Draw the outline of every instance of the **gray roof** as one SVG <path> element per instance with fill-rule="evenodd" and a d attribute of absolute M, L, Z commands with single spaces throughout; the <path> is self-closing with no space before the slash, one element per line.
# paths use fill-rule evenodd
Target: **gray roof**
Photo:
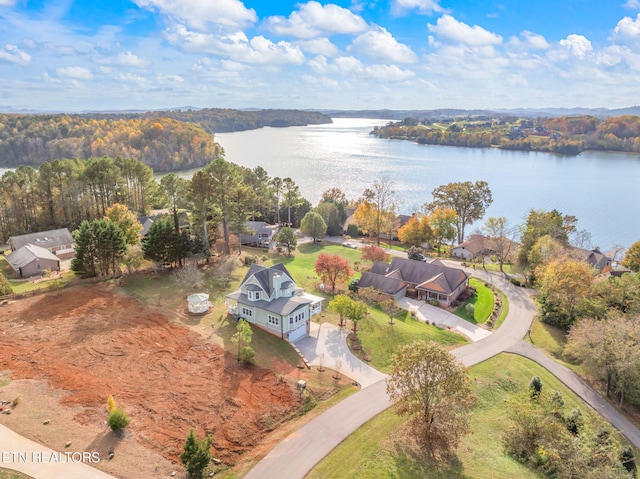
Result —
<path fill-rule="evenodd" d="M 601 271 L 607 266 L 611 265 L 611 259 L 604 254 L 598 249 L 589 250 L 580 248 L 572 248 L 572 252 L 574 256 L 581 260 L 585 261 L 595 268 Z"/>
<path fill-rule="evenodd" d="M 379 292 L 391 295 L 394 295 L 406 288 L 407 285 L 402 281 L 398 279 L 392 278 L 369 272 L 364 272 L 358 282 L 358 288 L 363 288 L 370 287 Z"/>
<path fill-rule="evenodd" d="M 269 298 L 272 296 L 274 280 L 273 282 L 273 276 L 285 274 L 288 278 L 292 280 L 291 276 L 284 265 L 279 263 L 267 268 L 253 263 L 245 276 L 241 284 L 243 284 L 249 280 L 253 275 Z"/>
<path fill-rule="evenodd" d="M 6 261 L 17 271 L 36 260 L 43 259 L 59 261 L 59 258 L 46 249 L 36 245 L 27 244 L 17 250 L 6 256 Z"/>
<path fill-rule="evenodd" d="M 298 295 L 291 297 L 283 297 L 275 299 L 271 301 L 260 300 L 254 301 L 249 301 L 246 294 L 239 291 L 224 296 L 235 300 L 239 303 L 251 307 L 255 307 L 273 313 L 284 316 L 288 315 L 304 305 L 315 302 L 311 299 Z"/>
<path fill-rule="evenodd" d="M 8 241 L 14 250 L 17 250 L 23 246 L 30 244 L 36 245 L 48 249 L 58 246 L 73 244 L 74 242 L 73 236 L 67 228 L 46 231 L 10 237 Z"/>

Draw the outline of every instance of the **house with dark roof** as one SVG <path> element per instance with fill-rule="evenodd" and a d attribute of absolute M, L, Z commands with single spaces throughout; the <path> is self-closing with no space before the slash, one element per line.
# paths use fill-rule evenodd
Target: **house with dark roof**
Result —
<path fill-rule="evenodd" d="M 51 230 L 41 232 L 9 237 L 8 242 L 12 251 L 16 251 L 27 244 L 31 244 L 45 249 L 62 259 L 70 258 L 75 254 L 73 237 L 70 231 L 66 228 Z"/>
<path fill-rule="evenodd" d="M 242 245 L 269 246 L 275 235 L 279 230 L 279 226 L 267 224 L 266 222 L 260 221 L 247 221 L 245 224 L 245 232 L 240 234 L 240 241 Z"/>
<path fill-rule="evenodd" d="M 587 262 L 589 264 L 600 272 L 603 272 L 604 269 L 611 266 L 611 259 L 604 254 L 597 248 L 590 250 L 579 248 L 571 248 L 571 255 L 575 257 L 576 259 Z"/>
<path fill-rule="evenodd" d="M 310 327 L 311 317 L 320 314 L 324 298 L 306 293 L 303 288 L 299 288 L 283 264 L 277 264 L 268 268 L 253 263 L 247 273 L 238 290 L 225 296 L 228 312 L 238 319 L 242 318 L 270 333 L 293 342 L 309 335 Z"/>
<path fill-rule="evenodd" d="M 508 256 L 508 252 L 512 254 L 518 249 L 519 244 L 503 236 L 492 238 L 479 234 L 473 234 L 466 241 L 456 246 L 452 250 L 452 256 L 462 258 L 466 260 L 471 260 L 488 256 L 495 254 L 501 251 L 504 256 Z"/>
<path fill-rule="evenodd" d="M 23 278 L 42 274 L 45 270 L 56 271 L 60 271 L 60 258 L 46 249 L 42 247 L 30 244 L 26 244 L 10 254 L 5 258 L 7 262 L 19 277 Z"/>
<path fill-rule="evenodd" d="M 369 275 L 376 275 L 383 278 L 371 279 L 366 279 L 363 285 L 362 278 L 358 283 L 358 288 L 368 284 L 378 291 L 398 299 L 401 290 L 400 283 L 405 285 L 404 289 L 405 295 L 415 297 L 420 300 L 430 301 L 434 299 L 449 307 L 468 286 L 469 276 L 463 270 L 446 266 L 439 261 L 428 263 L 401 258 L 394 258 L 391 264 L 376 262 L 369 271 Z"/>

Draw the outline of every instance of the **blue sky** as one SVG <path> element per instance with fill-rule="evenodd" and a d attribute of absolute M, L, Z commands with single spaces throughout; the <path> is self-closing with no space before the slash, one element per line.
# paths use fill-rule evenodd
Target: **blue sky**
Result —
<path fill-rule="evenodd" d="M 63 111 L 169 108 L 183 106 L 240 108 L 395 109 L 557 107 L 622 107 L 640 104 L 640 0 L 489 1 L 407 0 L 357 0 L 329 3 L 312 1 L 216 0 L 0 0 L 0 109 L 17 108 Z"/>

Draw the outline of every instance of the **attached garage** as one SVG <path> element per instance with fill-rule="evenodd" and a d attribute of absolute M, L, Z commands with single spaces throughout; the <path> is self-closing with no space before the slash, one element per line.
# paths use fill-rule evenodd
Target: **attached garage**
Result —
<path fill-rule="evenodd" d="M 296 329 L 290 332 L 288 337 L 289 341 L 294 342 L 307 336 L 308 334 L 308 322 L 307 322 Z"/>

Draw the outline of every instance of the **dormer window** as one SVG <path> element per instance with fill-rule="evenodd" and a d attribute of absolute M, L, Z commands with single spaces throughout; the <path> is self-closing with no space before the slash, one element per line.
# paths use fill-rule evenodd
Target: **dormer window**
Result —
<path fill-rule="evenodd" d="M 256 301 L 261 299 L 261 291 L 248 291 L 247 297 L 248 295 L 248 300 L 252 301 Z"/>

